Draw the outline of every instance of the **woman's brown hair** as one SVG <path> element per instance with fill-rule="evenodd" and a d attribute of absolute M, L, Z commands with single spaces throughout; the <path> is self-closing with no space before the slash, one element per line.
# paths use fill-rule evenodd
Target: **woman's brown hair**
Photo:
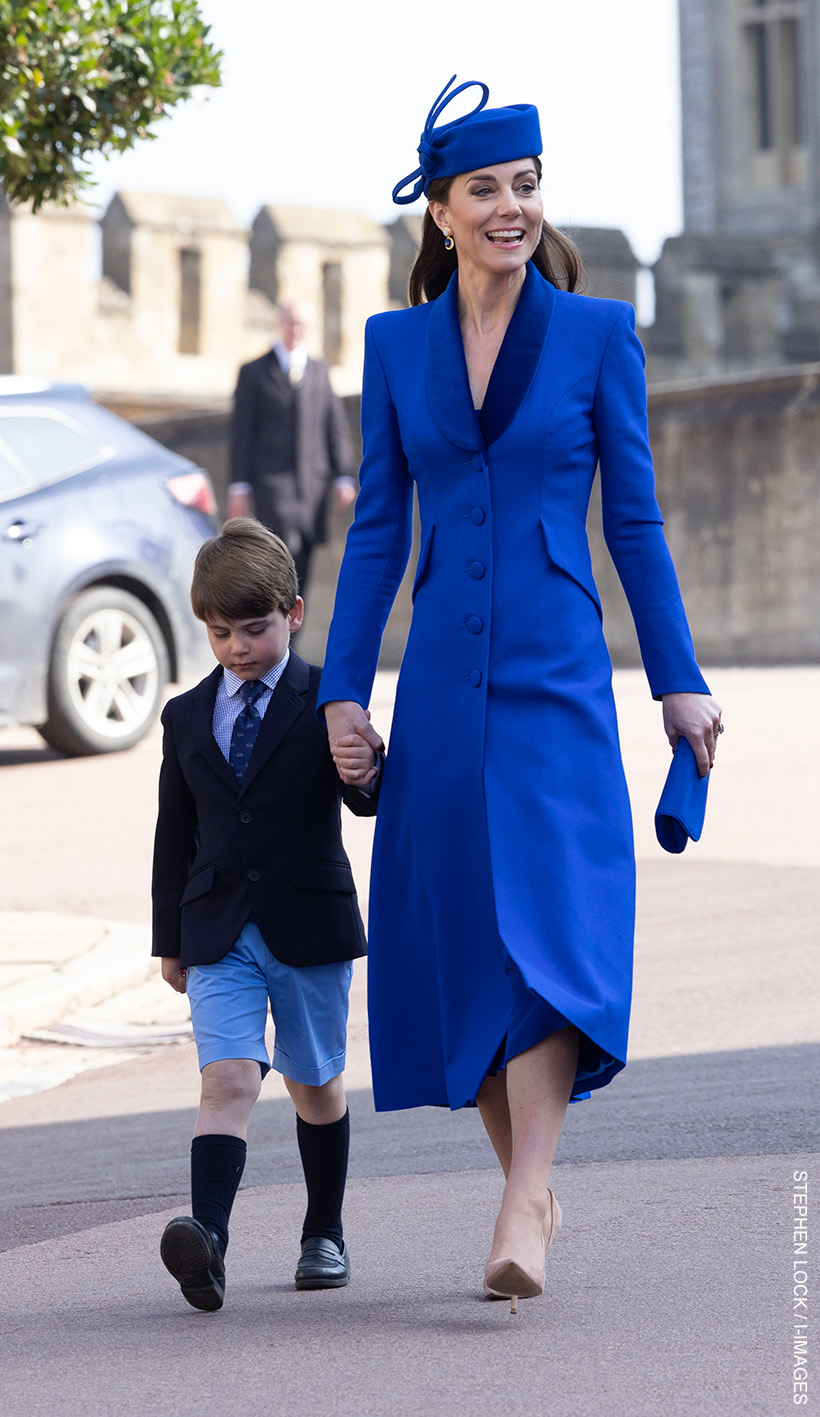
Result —
<path fill-rule="evenodd" d="M 428 207 L 423 220 L 421 245 L 409 277 L 408 292 L 409 303 L 414 306 L 437 298 L 442 294 L 458 264 L 456 249 L 446 250 L 440 229 L 434 221 Z M 575 292 L 584 289 L 586 280 L 581 256 L 571 240 L 544 221 L 541 239 L 531 259 L 536 269 L 553 286 Z M 446 203 L 453 177 L 435 179 L 430 183 L 426 195 L 429 202 Z M 536 156 L 534 162 L 539 182 L 542 174 L 542 164 Z"/>

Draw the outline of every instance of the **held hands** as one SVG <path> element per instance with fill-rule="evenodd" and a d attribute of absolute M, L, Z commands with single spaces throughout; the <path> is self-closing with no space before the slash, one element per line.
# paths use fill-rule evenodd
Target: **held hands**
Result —
<path fill-rule="evenodd" d="M 181 966 L 180 958 L 163 957 L 161 963 L 161 971 L 163 979 L 177 992 L 186 993 L 187 970 Z"/>
<path fill-rule="evenodd" d="M 664 729 L 674 752 L 680 737 L 685 737 L 689 742 L 695 755 L 700 776 L 705 777 L 713 766 L 718 736 L 722 730 L 720 723 L 722 710 L 716 700 L 707 694 L 693 693 L 674 693 L 662 695 Z"/>
<path fill-rule="evenodd" d="M 357 703 L 349 701 L 334 701 L 325 705 L 325 716 L 331 752 L 342 782 L 359 787 L 365 787 L 374 779 L 377 769 L 377 755 L 384 751 L 384 743 L 381 737 L 371 725 L 369 710 L 365 710 Z"/>
<path fill-rule="evenodd" d="M 378 756 L 367 742 L 357 734 L 344 735 L 337 741 L 333 756 L 340 776 L 345 783 L 362 787 L 367 785 L 374 778 L 378 760 Z"/>

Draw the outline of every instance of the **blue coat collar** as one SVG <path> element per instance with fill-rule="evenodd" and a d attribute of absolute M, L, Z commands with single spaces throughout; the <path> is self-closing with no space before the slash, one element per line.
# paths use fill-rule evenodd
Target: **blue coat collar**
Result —
<path fill-rule="evenodd" d="M 473 451 L 500 438 L 522 403 L 533 380 L 547 341 L 555 299 L 555 290 L 529 263 L 527 267 L 525 281 L 491 375 L 483 407 L 479 415 L 473 407 L 458 313 L 458 285 L 456 272 L 442 295 L 431 304 L 426 340 L 427 389 L 433 415 L 442 433 L 457 446 Z"/>

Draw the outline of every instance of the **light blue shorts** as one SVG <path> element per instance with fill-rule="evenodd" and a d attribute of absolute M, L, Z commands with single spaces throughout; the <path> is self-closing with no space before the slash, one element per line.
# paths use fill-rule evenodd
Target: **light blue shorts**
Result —
<path fill-rule="evenodd" d="M 200 1069 L 212 1062 L 237 1058 L 257 1060 L 265 1077 L 271 1066 L 292 1081 L 319 1086 L 341 1073 L 345 1065 L 349 989 L 352 976 L 352 961 L 307 967 L 291 967 L 276 960 L 265 945 L 257 927 L 249 922 L 228 954 L 214 964 L 187 968 L 187 990 Z M 271 1063 L 264 1043 L 269 1002 L 275 1029 L 275 1045 Z"/>

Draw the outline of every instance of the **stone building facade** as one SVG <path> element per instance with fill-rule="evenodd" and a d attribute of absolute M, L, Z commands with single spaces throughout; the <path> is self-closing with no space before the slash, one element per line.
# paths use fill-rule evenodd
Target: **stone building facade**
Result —
<path fill-rule="evenodd" d="M 656 322 L 645 334 L 651 378 L 664 379 L 768 368 L 820 360 L 820 58 L 820 0 L 679 0 L 681 56 L 684 234 L 667 241 L 655 270 Z"/>
<path fill-rule="evenodd" d="M 99 223 L 83 206 L 32 213 L 6 204 L 0 191 L 0 372 L 75 379 L 128 406 L 192 406 L 230 398 L 238 365 L 265 350 L 276 332 L 276 302 L 306 297 L 321 313 L 313 352 L 329 359 L 338 391 L 353 394 L 360 384 L 365 319 L 375 311 L 401 306 L 421 224 L 419 215 L 404 213 L 384 227 L 359 213 L 267 204 L 245 232 L 220 200 L 117 192 Z M 642 331 L 650 383 L 820 362 L 820 0 L 679 0 L 685 231 L 667 241 L 655 268 L 656 322 Z M 635 301 L 637 262 L 622 231 L 584 228 L 572 232 L 589 269 L 591 294 Z"/>
<path fill-rule="evenodd" d="M 248 232 L 239 226 L 221 200 L 118 191 L 98 222 L 84 206 L 46 207 L 37 215 L 6 202 L 0 190 L 0 373 L 84 382 L 119 411 L 136 416 L 224 404 L 232 393 L 239 364 L 263 352 L 276 336 L 277 305 L 297 298 L 312 301 L 320 316 L 312 353 L 330 361 L 336 390 L 345 396 L 360 390 L 364 325 L 369 314 L 405 305 L 407 281 L 420 234 L 421 218 L 406 214 L 385 227 L 358 213 L 269 204 L 261 209 Z M 573 233 L 590 265 L 592 293 L 634 300 L 636 261 L 622 232 L 586 228 Z"/>
<path fill-rule="evenodd" d="M 364 324 L 372 313 L 389 307 L 391 244 L 388 230 L 358 212 L 271 205 L 261 208 L 251 227 L 249 284 L 252 290 L 262 292 L 275 306 L 296 299 L 308 299 L 321 314 L 321 327 L 317 332 L 317 349 L 335 369 L 337 392 L 356 392 L 361 386 Z"/>
<path fill-rule="evenodd" d="M 262 313 L 248 300 L 246 235 L 221 201 L 122 192 L 113 197 L 100 223 L 80 204 L 68 208 L 46 207 L 36 216 L 25 208 L 7 206 L 0 192 L 0 371 L 84 383 L 100 394 L 115 393 L 174 402 L 197 401 L 230 393 L 238 362 L 259 352 L 275 326 L 275 313 L 268 303 Z"/>
<path fill-rule="evenodd" d="M 299 298 L 313 301 L 321 315 L 312 353 L 329 359 L 339 393 L 359 390 L 361 379 L 364 322 L 371 313 L 389 307 L 392 246 L 389 230 L 356 213 L 281 206 L 264 206 L 249 232 L 240 227 L 222 201 L 124 191 L 114 195 L 99 223 L 84 206 L 46 207 L 38 214 L 6 202 L 0 190 L 0 373 L 82 382 L 113 402 L 133 410 L 219 403 L 231 396 L 239 364 L 262 353 L 277 335 L 277 303 Z"/>

